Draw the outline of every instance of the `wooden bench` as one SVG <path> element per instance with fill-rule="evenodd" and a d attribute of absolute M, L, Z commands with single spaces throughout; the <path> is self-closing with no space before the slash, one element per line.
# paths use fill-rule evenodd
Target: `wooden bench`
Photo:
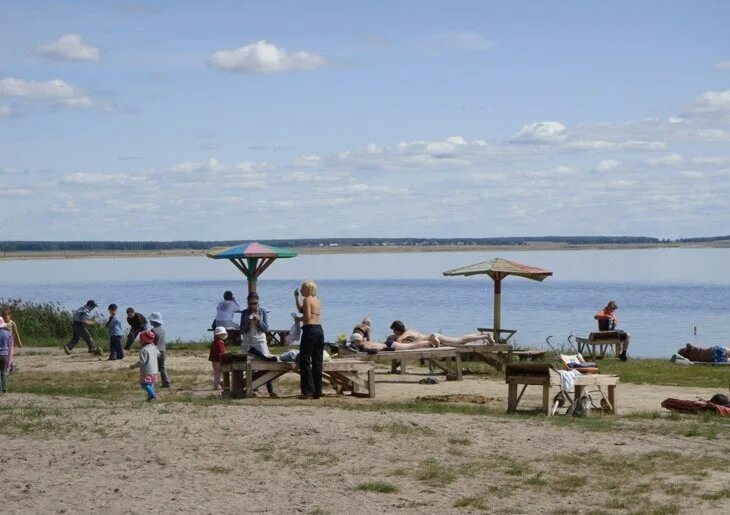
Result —
<path fill-rule="evenodd" d="M 602 359 L 608 355 L 609 349 L 614 357 L 618 357 L 621 352 L 622 346 L 618 331 L 600 331 L 591 333 L 588 338 L 580 337 L 575 338 L 578 351 L 585 357 L 592 359 Z"/>
<path fill-rule="evenodd" d="M 501 371 L 504 364 L 511 361 L 512 346 L 504 344 L 469 344 L 462 346 L 415 349 L 395 351 L 382 351 L 375 354 L 370 354 L 366 352 L 360 352 L 354 353 L 344 349 L 340 349 L 340 356 L 352 357 L 368 360 L 383 364 L 391 364 L 391 373 L 397 373 L 399 367 L 401 375 L 406 373 L 406 363 L 416 361 L 426 362 L 431 369 L 439 369 L 445 373 L 448 380 L 463 380 L 462 363 L 462 355 L 469 355 L 479 360 L 487 363 Z"/>
<path fill-rule="evenodd" d="M 283 346 L 287 345 L 286 339 L 289 333 L 289 329 L 270 329 L 265 332 L 268 347 L 269 346 Z"/>
<path fill-rule="evenodd" d="M 227 352 L 221 362 L 221 370 L 223 377 L 223 394 L 236 398 L 251 397 L 254 390 L 283 375 L 290 372 L 299 373 L 298 364 L 290 362 L 277 362 L 261 360 L 254 357 L 242 354 L 231 355 Z M 366 395 L 371 398 L 375 398 L 374 363 L 367 361 L 338 359 L 323 363 L 323 378 L 340 394 L 349 391 L 354 395 Z"/>
<path fill-rule="evenodd" d="M 541 411 L 551 417 L 557 410 L 557 403 L 551 407 L 550 388 L 555 387 L 560 388 L 561 383 L 560 375 L 550 364 L 542 363 L 511 364 L 507 366 L 505 379 L 508 387 L 507 413 L 515 413 L 520 401 L 528 385 L 542 386 L 542 404 Z M 601 404 L 611 413 L 616 414 L 616 388 L 619 383 L 619 376 L 603 374 L 587 374 L 576 377 L 574 393 L 572 397 L 565 392 L 567 400 L 570 404 L 566 414 L 572 414 L 576 400 L 580 398 L 586 387 L 596 387 L 602 398 Z M 518 386 L 522 387 L 518 395 Z"/>

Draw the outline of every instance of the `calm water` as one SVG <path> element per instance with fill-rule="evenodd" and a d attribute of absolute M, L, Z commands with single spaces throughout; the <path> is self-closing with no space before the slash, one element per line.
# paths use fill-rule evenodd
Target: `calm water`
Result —
<path fill-rule="evenodd" d="M 633 334 L 632 355 L 667 356 L 688 341 L 706 345 L 729 344 L 730 275 L 725 271 L 730 249 L 655 249 L 647 250 L 504 252 L 302 256 L 274 263 L 258 283 L 263 306 L 270 311 L 270 326 L 285 328 L 291 325 L 292 292 L 304 277 L 317 280 L 323 305 L 323 324 L 327 338 L 331 340 L 340 332 L 347 332 L 365 315 L 372 317 L 376 337 L 383 338 L 391 321 L 396 318 L 417 329 L 460 335 L 492 322 L 492 281 L 486 277 L 442 278 L 441 271 L 498 256 L 554 270 L 555 275 L 542 283 L 511 277 L 503 282 L 502 326 L 517 329 L 516 342 L 533 347 L 543 347 L 545 336 L 554 335 L 556 341 L 564 341 L 569 334 L 586 334 L 596 326 L 591 316 L 611 298 L 619 302 L 619 324 Z M 19 298 L 32 301 L 55 301 L 69 308 L 76 308 L 89 298 L 95 298 L 101 307 L 113 301 L 123 307 L 131 305 L 144 313 L 162 311 L 170 338 L 209 339 L 206 330 L 215 314 L 215 307 L 225 289 L 232 289 L 239 300 L 244 300 L 246 288 L 241 275 L 230 263 L 199 257 L 161 258 L 0 261 L 0 298 Z"/>

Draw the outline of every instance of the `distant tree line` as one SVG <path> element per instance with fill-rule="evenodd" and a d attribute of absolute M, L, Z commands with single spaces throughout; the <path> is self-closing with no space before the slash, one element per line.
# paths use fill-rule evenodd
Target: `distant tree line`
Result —
<path fill-rule="evenodd" d="M 575 245 L 608 244 L 642 244 L 684 242 L 704 242 L 730 240 L 730 236 L 725 236 L 671 240 L 648 237 L 606 236 L 541 236 L 535 237 L 454 238 L 340 238 L 259 240 L 264 244 L 281 247 L 296 247 L 300 248 L 330 246 L 426 246 L 453 245 L 524 245 L 532 243 L 545 243 Z M 247 240 L 209 241 L 184 240 L 180 241 L 0 241 L 0 252 L 30 252 L 67 251 L 71 252 L 88 251 L 154 251 L 177 250 L 205 250 L 217 247 L 229 247 L 244 243 Z"/>

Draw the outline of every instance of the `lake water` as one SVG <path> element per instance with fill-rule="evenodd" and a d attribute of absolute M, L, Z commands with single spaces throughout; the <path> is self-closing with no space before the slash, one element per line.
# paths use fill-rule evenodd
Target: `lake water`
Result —
<path fill-rule="evenodd" d="M 618 301 L 619 326 L 632 333 L 633 341 L 630 355 L 655 357 L 668 356 L 686 342 L 714 345 L 730 343 L 730 274 L 726 271 L 730 249 L 670 249 L 642 250 L 479 252 L 337 255 L 304 255 L 275 262 L 259 282 L 258 289 L 272 328 L 289 328 L 293 309 L 292 292 L 305 277 L 318 281 L 323 308 L 323 325 L 328 341 L 348 332 L 365 314 L 373 320 L 375 337 L 383 339 L 392 320 L 399 319 L 414 328 L 456 335 L 474 331 L 477 326 L 492 326 L 492 280 L 486 277 L 443 278 L 442 271 L 499 256 L 552 270 L 555 275 L 541 283 L 511 276 L 502 283 L 502 325 L 519 330 L 514 338 L 520 345 L 542 348 L 546 337 L 553 334 L 556 342 L 564 342 L 569 334 L 586 335 L 597 325 L 591 316 L 611 299 Z M 246 286 L 242 275 L 227 261 L 216 261 L 201 257 L 0 261 L 0 298 L 17 298 L 40 302 L 53 301 L 74 309 L 93 297 L 102 308 L 113 301 L 123 308 L 130 305 L 147 315 L 152 311 L 162 311 L 170 339 L 196 340 L 209 338 L 208 329 L 224 290 L 232 289 L 240 303 L 245 301 Z"/>

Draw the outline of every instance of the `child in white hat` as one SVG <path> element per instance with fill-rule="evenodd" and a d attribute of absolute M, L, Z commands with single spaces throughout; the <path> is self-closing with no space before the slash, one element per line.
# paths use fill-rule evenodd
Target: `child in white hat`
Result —
<path fill-rule="evenodd" d="M 228 336 L 227 331 L 223 326 L 217 326 L 214 331 L 214 339 L 208 359 L 212 363 L 213 373 L 213 386 L 214 390 L 219 390 L 221 381 L 221 370 L 220 355 L 226 352 L 225 346 L 225 342 Z"/>

